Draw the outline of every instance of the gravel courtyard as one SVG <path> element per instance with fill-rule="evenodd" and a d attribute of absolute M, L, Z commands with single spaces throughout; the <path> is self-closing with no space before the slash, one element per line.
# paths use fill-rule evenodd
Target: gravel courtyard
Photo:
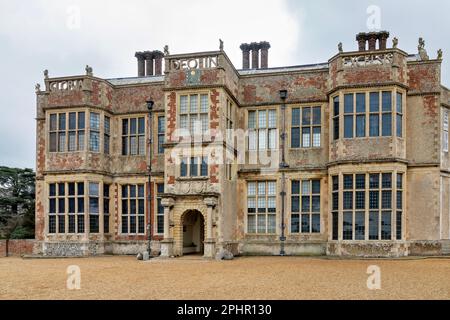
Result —
<path fill-rule="evenodd" d="M 163 260 L 155 259 L 149 262 L 138 261 L 131 257 L 100 257 L 96 258 L 64 259 L 36 259 L 0 258 L 0 299 L 199 299 L 203 300 L 214 299 L 450 299 L 450 259 L 384 260 L 338 260 L 317 258 L 273 257 L 245 257 L 223 262 L 205 261 L 196 257 L 188 257 L 172 260 Z M 70 290 L 66 288 L 67 275 L 66 270 L 69 265 L 78 265 L 81 271 L 81 290 Z M 367 290 L 367 267 L 376 264 L 381 270 L 381 290 Z"/>

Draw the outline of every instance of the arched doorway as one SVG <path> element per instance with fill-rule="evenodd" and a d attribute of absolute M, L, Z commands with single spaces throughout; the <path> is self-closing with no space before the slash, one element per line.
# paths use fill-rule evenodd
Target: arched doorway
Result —
<path fill-rule="evenodd" d="M 203 254 L 204 248 L 204 220 L 203 216 L 199 211 L 195 210 L 189 210 L 183 214 L 182 221 L 183 229 L 182 238 L 183 248 L 182 255 L 191 254 Z"/>

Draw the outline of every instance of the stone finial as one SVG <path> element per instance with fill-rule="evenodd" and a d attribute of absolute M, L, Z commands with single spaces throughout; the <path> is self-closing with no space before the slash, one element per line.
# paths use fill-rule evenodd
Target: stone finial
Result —
<path fill-rule="evenodd" d="M 419 55 L 422 61 L 423 60 L 429 60 L 429 57 L 425 48 L 425 40 L 421 37 L 419 38 L 418 51 Z"/>
<path fill-rule="evenodd" d="M 44 70 L 43 75 L 44 73 L 44 78 L 47 79 L 49 78 L 49 72 L 46 68 L 46 70 Z"/>
<path fill-rule="evenodd" d="M 397 48 L 398 46 L 398 38 L 394 37 L 392 41 L 393 47 L 393 48 Z"/>
<path fill-rule="evenodd" d="M 343 53 L 343 45 L 341 41 L 338 45 L 338 49 L 339 53 Z"/>
<path fill-rule="evenodd" d="M 86 65 L 85 69 L 87 77 L 88 76 L 93 76 L 93 71 L 92 67 L 91 67 L 88 65 Z"/>
<path fill-rule="evenodd" d="M 164 47 L 164 55 L 167 56 L 170 54 L 169 51 L 169 47 L 170 46 L 166 45 Z"/>
<path fill-rule="evenodd" d="M 442 60 L 443 58 L 443 53 L 442 49 L 439 49 L 437 53 L 437 60 Z"/>
<path fill-rule="evenodd" d="M 35 91 L 36 93 L 40 93 L 41 92 L 40 85 L 38 82 L 35 86 Z"/>
<path fill-rule="evenodd" d="M 224 50 L 224 43 L 222 39 L 219 39 L 219 50 L 222 51 Z"/>

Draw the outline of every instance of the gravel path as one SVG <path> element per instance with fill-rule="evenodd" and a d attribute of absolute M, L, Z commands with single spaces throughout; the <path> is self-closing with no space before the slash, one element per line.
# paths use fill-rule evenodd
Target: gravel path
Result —
<path fill-rule="evenodd" d="M 162 260 L 156 259 L 149 262 L 137 262 L 134 257 L 100 257 L 96 258 L 64 259 L 36 259 L 0 258 L 0 299 L 199 299 L 203 300 L 214 299 L 450 299 L 450 259 L 388 260 L 335 260 L 314 258 L 276 257 L 248 257 L 225 262 L 208 262 L 196 257 L 188 257 L 172 260 Z M 81 271 L 81 290 L 67 290 L 66 285 L 67 275 L 66 270 L 69 265 L 78 265 Z M 367 267 L 375 264 L 381 268 L 381 290 L 367 290 Z"/>

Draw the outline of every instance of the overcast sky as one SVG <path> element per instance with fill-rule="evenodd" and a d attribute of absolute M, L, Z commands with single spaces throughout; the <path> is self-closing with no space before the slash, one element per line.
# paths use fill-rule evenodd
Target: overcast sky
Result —
<path fill-rule="evenodd" d="M 442 69 L 443 85 L 450 86 L 449 60 L 450 56 L 450 2 L 439 0 L 420 1 L 416 0 L 377 1 L 345 0 L 319 0 L 315 1 L 283 0 L 276 1 L 238 0 L 217 1 L 213 0 L 166 1 L 132 0 L 72 0 L 54 1 L 46 0 L 22 1 L 0 0 L 0 88 L 0 165 L 35 168 L 35 102 L 34 85 L 39 82 L 43 85 L 43 69 L 49 69 L 50 77 L 84 74 L 84 66 L 88 64 L 93 67 L 94 75 L 107 78 L 136 76 L 135 51 L 162 49 L 167 43 L 171 53 L 182 53 L 214 50 L 218 49 L 220 37 L 224 42 L 225 50 L 237 68 L 241 68 L 241 53 L 238 45 L 244 42 L 268 40 L 272 46 L 269 52 L 269 67 L 325 62 L 337 52 L 337 44 L 342 41 L 345 51 L 356 50 L 355 34 L 376 27 L 390 31 L 392 39 L 395 35 L 399 40 L 399 48 L 411 53 L 416 53 L 418 38 L 424 37 L 429 56 L 434 59 L 439 48 L 444 49 L 444 61 Z M 381 10 L 378 21 L 376 11 L 371 11 L 374 4 Z"/>

